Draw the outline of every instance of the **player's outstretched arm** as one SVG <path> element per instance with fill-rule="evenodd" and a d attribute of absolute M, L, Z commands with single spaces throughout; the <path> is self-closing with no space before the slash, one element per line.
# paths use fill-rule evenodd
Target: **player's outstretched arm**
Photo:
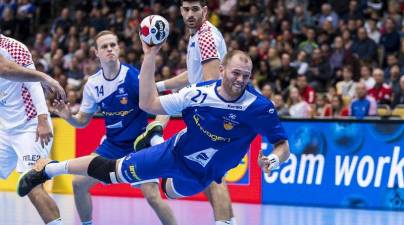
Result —
<path fill-rule="evenodd" d="M 19 82 L 40 82 L 44 85 L 46 89 L 56 93 L 57 97 L 64 100 L 66 99 L 66 95 L 64 90 L 57 81 L 52 78 L 46 74 L 35 70 L 29 69 L 19 65 L 18 64 L 7 59 L 0 55 L 0 77 L 9 80 Z"/>
<path fill-rule="evenodd" d="M 142 41 L 142 46 L 144 53 L 144 59 L 141 67 L 140 74 L 140 84 L 139 103 L 139 107 L 143 110 L 149 113 L 154 114 L 167 114 L 161 105 L 156 86 L 154 74 L 155 74 L 156 55 L 158 54 L 161 45 L 150 46 L 146 44 Z"/>
<path fill-rule="evenodd" d="M 77 128 L 82 128 L 86 127 L 91 120 L 93 115 L 91 114 L 85 113 L 81 111 L 74 115 L 71 112 L 68 102 L 67 105 L 64 101 L 60 100 L 54 100 L 53 105 L 54 110 L 53 113 L 64 119 L 73 126 Z"/>
<path fill-rule="evenodd" d="M 277 169 L 281 163 L 285 162 L 289 157 L 290 153 L 289 145 L 287 140 L 283 140 L 278 142 L 274 145 L 274 149 L 270 155 L 266 156 L 263 155 L 261 150 L 258 157 L 258 163 L 261 168 L 264 172 L 269 174 L 272 169 Z"/>
<path fill-rule="evenodd" d="M 202 64 L 203 78 L 204 81 L 215 80 L 219 79 L 220 75 L 220 69 L 219 71 L 220 64 L 220 60 L 218 59 L 212 59 Z"/>
<path fill-rule="evenodd" d="M 167 90 L 179 89 L 183 88 L 188 85 L 189 85 L 188 76 L 188 72 L 186 71 L 183 72 L 169 79 L 162 81 L 157 82 L 156 84 L 157 86 L 157 90 L 160 92 Z"/>

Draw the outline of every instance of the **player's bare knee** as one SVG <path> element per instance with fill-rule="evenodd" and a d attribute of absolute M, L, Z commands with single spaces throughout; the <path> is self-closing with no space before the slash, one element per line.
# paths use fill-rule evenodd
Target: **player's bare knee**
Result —
<path fill-rule="evenodd" d="M 159 205 L 162 201 L 162 197 L 161 199 L 160 192 L 158 191 L 153 190 L 155 189 L 148 189 L 148 191 L 143 192 L 144 196 L 148 202 L 150 204 L 148 205 L 154 206 Z"/>
<path fill-rule="evenodd" d="M 74 176 L 73 179 L 72 184 L 74 193 L 76 194 L 77 193 L 88 192 L 88 191 L 91 187 L 92 186 L 92 182 L 89 181 L 89 178 L 82 176 Z"/>

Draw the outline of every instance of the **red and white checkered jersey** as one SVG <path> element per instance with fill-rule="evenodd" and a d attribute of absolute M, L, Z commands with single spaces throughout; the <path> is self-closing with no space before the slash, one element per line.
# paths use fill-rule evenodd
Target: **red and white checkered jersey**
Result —
<path fill-rule="evenodd" d="M 30 87 L 36 83 L 31 83 L 15 82 L 0 78 L 0 130 L 9 130 L 17 127 L 22 128 L 35 127 L 37 123 L 37 111 L 34 105 L 31 93 L 30 92 Z M 17 40 L 1 35 L 0 36 L 0 54 L 4 57 L 21 65 L 28 68 L 35 69 L 31 55 L 27 47 Z"/>
<path fill-rule="evenodd" d="M 203 81 L 203 72 L 202 67 L 203 63 L 211 59 L 217 59 L 222 60 L 227 51 L 226 45 L 223 37 L 219 30 L 209 22 L 207 20 L 197 31 L 195 34 L 190 37 L 187 50 L 187 63 L 188 79 L 191 84 Z"/>

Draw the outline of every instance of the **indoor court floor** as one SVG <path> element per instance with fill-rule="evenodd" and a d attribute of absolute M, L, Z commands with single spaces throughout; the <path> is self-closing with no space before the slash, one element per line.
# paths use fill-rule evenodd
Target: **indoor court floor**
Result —
<path fill-rule="evenodd" d="M 237 203 L 233 205 L 237 219 L 238 225 L 363 225 L 404 225 L 404 212 L 395 211 L 361 210 L 327 208 L 283 206 L 269 205 L 243 204 Z M 94 197 L 94 225 L 160 225 L 159 221 L 154 213 L 143 198 L 98 197 Z M 0 225 L 39 225 L 43 224 L 39 216 L 29 201 L 27 197 L 23 198 L 17 197 L 16 193 L 8 192 L 0 192 Z M 208 202 L 171 200 L 168 202 L 174 211 L 179 225 L 213 225 L 213 218 L 209 204 Z M 62 216 L 64 221 L 64 225 L 80 225 L 79 221 L 75 211 L 74 201 L 72 195 L 53 195 L 60 207 Z"/>

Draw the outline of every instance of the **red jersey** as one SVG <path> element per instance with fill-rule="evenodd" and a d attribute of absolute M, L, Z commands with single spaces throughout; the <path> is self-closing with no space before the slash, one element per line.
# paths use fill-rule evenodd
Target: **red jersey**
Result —
<path fill-rule="evenodd" d="M 389 85 L 383 84 L 382 86 L 378 87 L 376 85 L 371 89 L 368 92 L 368 94 L 374 98 L 377 102 L 378 102 L 382 101 L 380 100 L 391 101 L 392 95 L 392 90 Z"/>

